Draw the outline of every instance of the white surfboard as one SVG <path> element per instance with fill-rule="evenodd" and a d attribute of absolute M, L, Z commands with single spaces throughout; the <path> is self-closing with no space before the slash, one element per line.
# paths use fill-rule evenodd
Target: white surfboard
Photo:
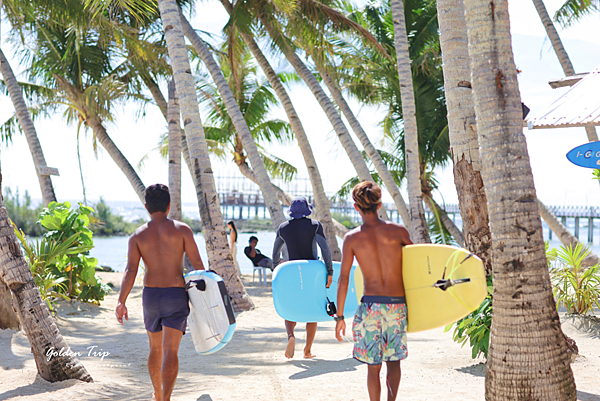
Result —
<path fill-rule="evenodd" d="M 212 354 L 225 346 L 231 339 L 235 330 L 236 322 L 229 296 L 222 278 L 212 271 L 196 270 L 185 274 L 186 287 L 190 301 L 190 314 L 188 318 L 188 323 L 196 351 L 200 354 Z"/>

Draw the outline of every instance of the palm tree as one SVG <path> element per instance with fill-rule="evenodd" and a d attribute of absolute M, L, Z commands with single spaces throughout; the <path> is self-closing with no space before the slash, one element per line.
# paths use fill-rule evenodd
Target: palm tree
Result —
<path fill-rule="evenodd" d="M 596 12 L 600 11 L 600 5 L 598 0 L 566 0 L 564 4 L 557 10 L 553 19 L 564 27 L 572 26 L 576 22 Z"/>
<path fill-rule="evenodd" d="M 172 67 L 176 89 L 180 102 L 186 137 L 190 155 L 190 161 L 194 171 L 197 195 L 210 268 L 216 271 L 225 281 L 235 310 L 239 311 L 253 308 L 252 302 L 248 296 L 233 263 L 233 259 L 226 235 L 225 227 L 216 189 L 206 141 L 200 117 L 194 81 L 191 75 L 191 70 L 177 3 L 173 0 L 158 0 L 159 8 Z"/>
<path fill-rule="evenodd" d="M 274 228 L 277 229 L 286 219 L 283 213 L 281 205 L 274 191 L 265 166 L 247 125 L 231 90 L 225 79 L 221 70 L 215 61 L 208 47 L 195 31 L 180 11 L 181 23 L 185 36 L 191 41 L 192 45 L 206 66 L 219 91 L 223 99 L 228 113 L 231 117 L 233 124 L 251 163 L 260 188 L 264 198 L 266 206 L 270 213 Z"/>
<path fill-rule="evenodd" d="M 475 113 L 471 90 L 471 73 L 467 39 L 467 31 L 462 0 L 438 0 L 437 5 L 441 47 L 444 66 L 444 86 L 448 112 L 449 138 L 450 142 L 454 176 L 461 213 L 464 238 L 468 249 L 476 254 L 483 260 L 487 276 L 491 275 L 492 270 L 491 259 L 491 238 L 486 196 L 483 190 Z"/>
<path fill-rule="evenodd" d="M 47 305 L 41 298 L 39 290 L 35 285 L 34 279 L 22 252 L 6 209 L 0 196 L 0 275 L 13 293 L 14 301 L 21 323 L 29 341 L 36 364 L 38 372 L 43 379 L 52 382 L 74 379 L 90 382 L 94 381 L 84 367 L 74 355 L 67 353 L 57 355 L 60 350 L 69 348 L 50 313 Z M 49 357 L 49 352 L 57 352 L 56 356 Z"/>
<path fill-rule="evenodd" d="M 169 181 L 169 190 L 171 197 L 171 206 L 169 218 L 177 220 L 182 220 L 181 189 L 181 160 L 182 156 L 181 141 L 180 112 L 179 104 L 175 88 L 175 83 L 171 80 L 168 86 L 169 99 L 168 106 L 168 159 Z"/>
<path fill-rule="evenodd" d="M 411 223 L 411 237 L 415 243 L 423 243 L 430 242 L 425 219 L 421 193 L 420 172 L 420 164 L 417 125 L 415 116 L 416 112 L 410 60 L 409 56 L 408 41 L 405 22 L 404 9 L 402 0 L 390 0 L 394 26 L 394 38 L 396 54 L 396 59 L 400 84 L 401 100 L 403 113 L 405 154 L 409 199 Z"/>
<path fill-rule="evenodd" d="M 303 156 L 307 168 L 313 191 L 316 207 L 315 213 L 317 217 L 323 225 L 326 238 L 331 250 L 333 260 L 337 261 L 341 260 L 341 252 L 337 243 L 336 236 L 336 231 L 329 207 L 329 201 L 325 193 L 320 173 L 304 128 L 300 120 L 289 96 L 279 77 L 251 35 L 240 30 L 239 33 L 263 71 L 281 103 L 287 116 L 293 132 Z M 229 0 L 220 0 L 230 16 L 233 11 L 233 6 Z M 239 23 L 239 18 L 234 20 Z M 234 35 L 233 31 L 230 35 Z"/>
<path fill-rule="evenodd" d="M 517 72 L 512 53 L 507 1 L 495 1 L 492 8 L 488 0 L 464 0 L 471 63 L 473 96 L 478 130 L 483 181 L 487 197 L 492 239 L 492 263 L 494 282 L 494 305 L 486 377 L 486 400 L 528 399 L 559 400 L 576 400 L 577 394 L 559 318 L 553 297 L 533 179 L 522 125 L 522 110 L 517 80 Z"/>
<path fill-rule="evenodd" d="M 44 205 L 46 206 L 51 202 L 56 200 L 53 186 L 41 146 L 38 138 L 37 133 L 22 95 L 21 90 L 11 67 L 1 49 L 0 50 L 0 71 L 4 79 L 5 84 L 15 108 L 19 123 L 24 133 L 32 155 L 41 190 Z"/>
<path fill-rule="evenodd" d="M 356 145 L 353 141 L 339 113 L 313 74 L 296 53 L 290 42 L 283 34 L 272 14 L 272 11 L 268 5 L 259 2 L 256 12 L 258 18 L 273 41 L 278 47 L 301 78 L 307 85 L 325 112 L 349 158 L 362 181 L 371 180 L 373 179 Z M 384 212 L 381 207 L 380 211 L 383 216 Z"/>

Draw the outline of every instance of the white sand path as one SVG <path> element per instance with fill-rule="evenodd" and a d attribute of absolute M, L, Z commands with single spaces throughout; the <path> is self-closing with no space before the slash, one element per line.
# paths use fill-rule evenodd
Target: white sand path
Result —
<path fill-rule="evenodd" d="M 304 324 L 298 324 L 296 354 L 293 360 L 285 359 L 286 336 L 283 321 L 274 310 L 270 288 L 252 284 L 250 275 L 243 279 L 257 309 L 237 315 L 237 328 L 232 340 L 225 348 L 213 355 L 201 356 L 195 353 L 190 333 L 184 336 L 179 354 L 180 370 L 172 400 L 230 401 L 234 400 L 367 400 L 366 383 L 366 367 L 352 358 L 351 331 L 346 332 L 348 341 L 341 344 L 334 339 L 334 323 L 320 323 L 313 349 L 318 358 L 307 360 L 301 358 L 305 337 Z M 60 401 L 109 400 L 150 400 L 152 389 L 146 366 L 148 342 L 142 319 L 141 286 L 136 285 L 127 303 L 130 320 L 122 328 L 113 314 L 119 292 L 113 291 L 100 306 L 66 302 L 59 305 L 58 324 L 62 334 L 73 351 L 82 353 L 80 359 L 95 380 L 92 384 L 71 380 L 59 383 L 49 383 L 38 377 L 27 339 L 23 332 L 0 330 L 0 400 L 45 400 Z M 409 358 L 402 362 L 402 378 L 398 400 L 484 400 L 484 359 L 471 360 L 469 347 L 462 348 L 452 341 L 450 333 L 443 333 L 443 328 L 409 335 Z M 582 356 L 572 365 L 578 388 L 578 401 L 600 401 L 600 325 L 577 329 L 578 322 L 563 318 L 563 330 L 577 342 Z M 105 280 L 120 285 L 121 273 L 103 273 Z M 89 354 L 92 346 L 94 352 L 110 352 L 103 358 Z"/>

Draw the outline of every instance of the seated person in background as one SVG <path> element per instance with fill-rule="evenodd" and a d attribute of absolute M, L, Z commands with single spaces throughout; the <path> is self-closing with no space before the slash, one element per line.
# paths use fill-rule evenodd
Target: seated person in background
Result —
<path fill-rule="evenodd" d="M 256 248 L 258 242 L 258 238 L 252 235 L 249 239 L 249 245 L 244 250 L 245 255 L 251 260 L 254 266 L 264 267 L 269 268 L 272 272 L 274 269 L 273 260 L 262 254 L 260 250 Z"/>

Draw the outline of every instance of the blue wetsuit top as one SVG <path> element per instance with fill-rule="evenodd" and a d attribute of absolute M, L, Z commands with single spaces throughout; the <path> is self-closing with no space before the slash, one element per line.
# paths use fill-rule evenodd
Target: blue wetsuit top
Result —
<path fill-rule="evenodd" d="M 320 222 L 304 217 L 306 218 L 293 219 L 283 223 L 279 226 L 273 249 L 273 261 L 276 266 L 281 260 L 280 254 L 285 244 L 289 255 L 289 260 L 318 260 L 317 244 L 320 248 L 326 266 L 328 275 L 333 275 L 333 269 L 330 249 L 326 241 L 323 228 Z"/>

